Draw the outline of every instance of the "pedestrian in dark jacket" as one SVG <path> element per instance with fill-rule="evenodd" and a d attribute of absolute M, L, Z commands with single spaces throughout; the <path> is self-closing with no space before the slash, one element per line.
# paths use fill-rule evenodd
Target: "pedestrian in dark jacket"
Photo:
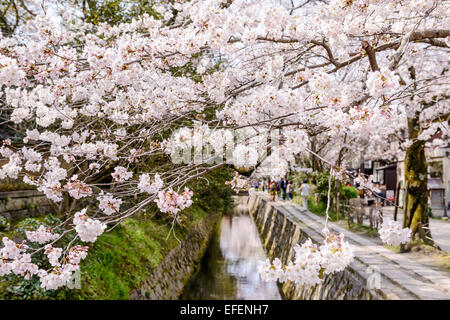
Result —
<path fill-rule="evenodd" d="M 287 181 L 286 191 L 289 202 L 290 201 L 293 199 L 293 187 L 290 181 Z"/>
<path fill-rule="evenodd" d="M 283 179 L 281 182 L 281 186 L 282 196 L 283 200 L 286 200 L 286 192 L 287 184 L 286 180 Z"/>

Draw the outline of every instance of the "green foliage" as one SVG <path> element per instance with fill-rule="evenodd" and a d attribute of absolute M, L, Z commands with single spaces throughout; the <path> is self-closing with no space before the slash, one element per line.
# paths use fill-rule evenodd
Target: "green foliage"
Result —
<path fill-rule="evenodd" d="M 40 225 L 44 225 L 45 227 L 49 227 L 53 228 L 55 232 L 62 232 L 63 230 L 62 228 L 54 229 L 55 226 L 59 225 L 62 221 L 58 218 L 50 214 L 45 216 L 37 217 L 32 217 L 26 218 L 14 224 L 11 228 L 11 232 L 10 236 L 14 237 L 23 238 L 26 236 L 26 231 L 33 231 L 37 229 Z"/>
<path fill-rule="evenodd" d="M 0 216 L 0 230 L 9 230 L 10 226 L 10 222 L 6 217 L 2 216 Z"/>
<path fill-rule="evenodd" d="M 15 227 L 15 231 L 24 235 L 25 235 L 25 231 L 31 231 L 35 230 L 42 224 L 39 218 L 26 218 L 17 223 L 17 224 Z"/>
<path fill-rule="evenodd" d="M 156 12 L 153 8 L 155 1 L 143 0 L 132 0 L 128 1 L 116 0 L 77 0 L 76 3 L 81 7 L 86 21 L 94 24 L 107 23 L 110 25 L 116 25 L 123 22 L 131 22 L 131 20 L 145 13 L 148 14 L 156 19 L 161 19 L 160 14 Z"/>
<path fill-rule="evenodd" d="M 50 226 L 55 226 L 61 223 L 62 222 L 61 219 L 60 219 L 55 216 L 51 214 L 50 214 L 43 216 L 41 220 L 45 225 Z"/>
<path fill-rule="evenodd" d="M 294 188 L 296 189 L 300 188 L 300 187 L 305 179 L 306 180 L 310 181 L 312 177 L 312 174 L 304 172 L 295 172 L 292 177 L 292 180 L 291 178 Z"/>
<path fill-rule="evenodd" d="M 359 197 L 358 196 L 358 191 L 355 187 L 349 186 L 341 186 L 341 190 L 339 190 L 340 194 L 340 197 L 346 200 Z"/>
<path fill-rule="evenodd" d="M 327 202 L 329 186 L 329 182 L 330 174 L 328 170 L 320 172 L 306 173 L 302 172 L 295 175 L 295 185 L 299 187 L 305 179 L 311 182 L 315 185 L 314 194 L 318 196 L 319 202 Z M 344 182 L 338 180 L 338 189 L 340 198 L 346 200 L 357 197 L 358 193 L 357 189 L 351 186 L 347 186 Z M 332 186 L 332 192 L 330 195 L 331 199 L 329 200 L 333 201 L 334 196 L 333 191 L 335 180 L 334 176 L 331 180 Z"/>
<path fill-rule="evenodd" d="M 314 199 L 310 198 L 308 198 L 308 207 L 311 212 L 316 214 L 318 215 L 325 216 L 326 212 L 326 203 L 322 202 L 315 203 Z"/>
<path fill-rule="evenodd" d="M 233 195 L 233 191 L 229 186 L 225 185 L 225 181 L 228 181 L 232 179 L 234 173 L 232 169 L 226 168 L 222 168 L 209 173 L 202 178 L 195 180 L 189 187 L 194 191 L 194 195 L 193 199 L 196 204 L 207 212 L 214 211 L 226 212 L 233 204 L 231 196 Z"/>
<path fill-rule="evenodd" d="M 140 217 L 128 219 L 112 231 L 104 233 L 94 244 L 90 250 L 87 258 L 81 265 L 81 289 L 61 289 L 57 295 L 57 299 L 129 299 L 132 290 L 140 287 L 153 270 L 162 260 L 167 253 L 180 243 L 171 235 L 166 241 L 170 228 L 169 223 L 160 219 L 138 216 Z M 208 214 L 198 206 L 194 205 L 187 210 L 190 218 L 187 223 L 192 226 Z M 175 230 L 176 237 L 182 241 L 188 231 L 176 225 Z"/>
<path fill-rule="evenodd" d="M 46 291 L 40 287 L 40 282 L 38 277 L 34 276 L 29 280 L 22 280 L 24 279 L 15 275 L 10 275 L 5 278 L 4 289 L 0 283 L 0 288 L 3 292 L 0 296 L 0 298 L 5 299 L 21 299 L 26 300 L 43 299 L 47 299 L 55 296 L 55 291 Z"/>
<path fill-rule="evenodd" d="M 321 172 L 318 172 L 314 174 L 314 183 L 316 186 L 315 192 L 318 196 L 319 198 L 319 202 L 327 202 L 328 192 L 329 186 L 328 182 L 329 182 L 330 175 L 329 171 L 325 171 Z M 334 182 L 334 178 L 332 178 L 332 185 Z"/>
<path fill-rule="evenodd" d="M 30 217 L 14 222 L 10 222 L 7 220 L 10 225 L 9 228 L 4 228 L 3 230 L 0 226 L 0 238 L 4 236 L 8 237 L 12 239 L 24 239 L 26 236 L 26 231 L 33 231 L 37 229 L 41 225 L 52 228 L 55 232 L 59 233 L 63 232 L 63 228 L 61 226 L 57 227 L 59 225 L 63 222 L 60 219 L 51 214 L 46 215 L 38 217 Z M 4 218 L 0 215 L 0 221 Z"/>
<path fill-rule="evenodd" d="M 316 203 L 314 199 L 314 196 L 310 196 L 308 199 L 308 210 L 313 213 L 320 216 L 325 216 L 326 214 L 326 209 L 327 205 L 326 202 L 320 201 Z M 337 221 L 337 217 L 335 213 L 330 208 L 329 213 L 329 220 L 332 221 Z M 302 201 L 300 194 L 293 197 L 293 202 L 302 205 L 301 201 Z M 339 217 L 341 219 L 345 218 L 341 213 Z"/>
<path fill-rule="evenodd" d="M 25 280 L 21 277 L 14 275 L 0 278 L 0 299 L 129 299 L 131 290 L 139 287 L 170 250 L 180 244 L 172 234 L 167 240 L 171 226 L 170 222 L 147 215 L 142 214 L 135 217 L 127 219 L 112 230 L 101 235 L 94 244 L 87 244 L 90 246 L 87 258 L 81 265 L 81 289 L 74 289 L 62 288 L 58 290 L 43 290 L 40 286 L 38 277 L 34 276 L 29 280 Z M 34 230 L 42 224 L 46 226 L 54 227 L 62 222 L 52 214 L 37 218 L 26 218 L 15 225 L 15 235 L 22 234 L 28 230 Z M 185 210 L 187 218 L 185 222 L 186 229 L 176 225 L 174 231 L 177 238 L 181 240 L 186 236 L 188 229 L 196 224 L 208 214 L 201 207 L 195 204 Z M 38 253 L 32 257 L 32 262 L 45 266 L 49 262 L 43 253 Z M 68 243 L 70 237 L 62 238 L 61 244 Z M 79 244 L 86 245 L 78 240 L 71 245 Z M 27 245 L 36 246 L 32 242 Z"/>

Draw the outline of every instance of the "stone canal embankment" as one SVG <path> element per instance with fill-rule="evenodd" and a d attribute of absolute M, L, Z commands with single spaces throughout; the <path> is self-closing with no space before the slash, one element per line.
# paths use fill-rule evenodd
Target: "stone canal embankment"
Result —
<path fill-rule="evenodd" d="M 390 250 L 366 238 L 351 232 L 333 223 L 329 223 L 329 230 L 345 234 L 346 239 L 355 248 L 355 259 L 348 268 L 341 272 L 326 276 L 322 284 L 315 287 L 306 287 L 290 282 L 282 283 L 282 289 L 285 299 L 387 299 L 450 299 L 450 281 L 448 274 L 434 270 Z M 293 247 L 309 238 L 314 242 L 319 244 L 323 243 L 324 237 L 322 231 L 324 224 L 324 218 L 313 214 L 293 203 L 285 201 L 270 201 L 266 194 L 258 192 L 250 196 L 243 196 L 239 203 L 246 203 L 258 229 L 262 241 L 267 250 L 267 255 L 272 259 L 278 257 L 284 264 L 293 259 L 295 254 Z"/>

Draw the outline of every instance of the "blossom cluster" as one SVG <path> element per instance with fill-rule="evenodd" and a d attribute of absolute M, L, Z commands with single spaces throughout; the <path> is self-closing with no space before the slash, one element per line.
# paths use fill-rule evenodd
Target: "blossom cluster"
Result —
<path fill-rule="evenodd" d="M 127 169 L 121 166 L 117 166 L 114 170 L 115 170 L 114 173 L 111 174 L 115 181 L 120 182 L 126 181 L 128 180 L 132 177 L 133 173 L 128 171 L 127 170 Z"/>
<path fill-rule="evenodd" d="M 95 242 L 98 236 L 102 234 L 106 228 L 106 224 L 103 223 L 98 220 L 90 218 L 86 215 L 87 208 L 85 208 L 75 214 L 74 217 L 73 222 L 75 226 L 75 230 L 82 241 L 87 242 Z"/>
<path fill-rule="evenodd" d="M 389 245 L 396 246 L 409 242 L 412 232 L 410 228 L 402 228 L 401 223 L 390 219 L 384 219 L 380 229 L 378 231 L 381 239 L 384 243 Z"/>
<path fill-rule="evenodd" d="M 164 185 L 162 180 L 161 179 L 159 174 L 155 174 L 154 179 L 151 179 L 149 174 L 141 174 L 139 177 L 139 183 L 137 187 L 140 192 L 145 192 L 149 194 L 155 194 L 159 192 L 159 191 L 163 186 Z"/>
<path fill-rule="evenodd" d="M 88 197 L 92 195 L 92 188 L 90 187 L 85 183 L 78 180 L 78 176 L 74 175 L 64 187 L 68 191 L 69 195 L 75 199 L 80 199 L 86 197 Z"/>
<path fill-rule="evenodd" d="M 29 247 L 24 243 L 19 244 L 13 241 L 6 237 L 3 237 L 2 241 L 3 243 L 3 247 L 0 251 L 0 276 L 6 275 L 11 273 L 24 276 L 25 279 L 29 279 L 32 275 L 36 274 L 38 270 L 38 266 L 32 263 L 30 254 L 25 253 Z"/>
<path fill-rule="evenodd" d="M 367 87 L 371 95 L 376 98 L 383 96 L 381 95 L 386 95 L 394 93 L 399 86 L 399 78 L 394 71 L 389 70 L 387 67 L 383 67 L 380 71 L 369 72 L 367 79 Z"/>
<path fill-rule="evenodd" d="M 371 175 L 367 177 L 365 177 L 361 174 L 360 174 L 354 179 L 354 183 L 358 185 L 358 189 L 362 189 L 364 188 L 369 189 L 373 189 L 374 185 L 372 181 L 373 180 L 373 176 Z"/>
<path fill-rule="evenodd" d="M 287 265 L 283 265 L 279 259 L 275 258 L 272 264 L 269 260 L 260 263 L 258 270 L 263 280 L 268 281 L 274 281 L 278 280 L 281 282 L 292 281 L 302 285 L 313 286 L 322 282 L 323 278 L 323 274 L 330 274 L 344 270 L 353 260 L 354 254 L 353 248 L 344 239 L 344 235 L 331 233 L 326 228 L 324 231 L 326 236 L 323 245 L 319 246 L 315 244 L 309 239 L 300 246 L 298 244 L 294 246 L 295 256 L 294 261 L 290 261 Z"/>
<path fill-rule="evenodd" d="M 158 197 L 155 201 L 160 211 L 166 213 L 176 214 L 180 211 L 191 206 L 193 202 L 190 198 L 193 196 L 193 192 L 186 187 L 182 193 L 178 193 L 170 188 L 167 190 L 159 191 Z"/>
<path fill-rule="evenodd" d="M 30 249 L 25 243 L 18 244 L 4 236 L 2 241 L 4 246 L 0 251 L 0 276 L 11 274 L 22 276 L 27 280 L 35 275 L 39 277 L 40 281 L 41 287 L 47 290 L 53 290 L 66 285 L 68 280 L 72 277 L 73 272 L 79 268 L 79 263 L 87 256 L 87 247 L 75 246 L 70 248 L 68 256 L 64 259 L 60 260 L 62 253 L 62 248 L 56 248 L 49 244 L 44 247 L 44 253 L 47 257 L 52 268 L 49 270 L 40 269 L 38 265 L 32 262 L 32 254 L 26 252 Z"/>
<path fill-rule="evenodd" d="M 38 274 L 42 287 L 47 290 L 54 290 L 59 288 L 65 286 L 72 277 L 74 272 L 79 269 L 79 263 L 86 258 L 88 247 L 77 245 L 70 248 L 66 257 L 62 261 L 57 259 L 61 257 L 62 248 L 54 248 L 49 245 L 45 246 L 45 253 L 48 257 L 50 263 L 54 268 L 50 270 L 39 270 Z"/>
<path fill-rule="evenodd" d="M 34 231 L 26 231 L 26 235 L 29 241 L 38 243 L 39 244 L 43 244 L 56 239 L 60 236 L 59 235 L 53 232 L 51 228 L 48 228 L 42 225 L 36 230 Z"/>
<path fill-rule="evenodd" d="M 114 213 L 119 212 L 120 206 L 122 202 L 122 199 L 118 198 L 114 198 L 114 196 L 110 194 L 106 194 L 105 195 L 103 191 L 102 192 L 97 198 L 99 202 L 99 209 L 103 211 L 104 214 L 109 215 L 113 214 Z"/>
<path fill-rule="evenodd" d="M 232 180 L 228 181 L 225 182 L 226 185 L 230 185 L 230 187 L 236 191 L 237 194 L 239 191 L 248 187 L 248 180 L 243 178 L 236 172 Z"/>
<path fill-rule="evenodd" d="M 250 146 L 242 145 L 242 144 L 237 146 L 233 152 L 233 162 L 237 168 L 251 168 L 255 166 L 257 164 L 258 160 L 258 151 L 254 148 Z"/>

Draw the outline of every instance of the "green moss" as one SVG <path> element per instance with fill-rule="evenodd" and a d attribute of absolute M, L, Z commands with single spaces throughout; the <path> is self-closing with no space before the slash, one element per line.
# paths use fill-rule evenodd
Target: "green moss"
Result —
<path fill-rule="evenodd" d="M 317 215 L 322 216 L 326 216 L 326 203 L 320 201 L 316 203 L 313 196 L 308 197 L 308 207 L 309 211 Z M 331 206 L 330 205 L 329 217 L 330 221 L 337 221 L 336 216 L 336 215 L 332 210 Z M 301 195 L 294 196 L 293 201 L 295 203 L 302 205 L 301 201 L 302 201 L 301 197 Z M 345 218 L 345 216 L 341 213 L 339 217 L 341 219 Z"/>
<path fill-rule="evenodd" d="M 368 226 L 362 225 L 358 223 L 350 222 L 349 224 L 348 220 L 344 225 L 347 229 L 353 232 L 360 233 L 367 235 L 371 237 L 379 237 L 378 230 L 376 229 L 372 229 Z"/>
<path fill-rule="evenodd" d="M 128 219 L 112 231 L 104 234 L 96 241 L 87 258 L 81 265 L 81 289 L 63 289 L 56 298 L 63 299 L 129 299 L 132 290 L 140 287 L 168 252 L 180 243 L 172 236 L 166 239 L 170 229 L 170 223 L 159 219 L 141 218 Z M 187 223 L 191 226 L 206 217 L 206 212 L 197 206 L 193 206 L 187 210 L 190 218 Z M 178 239 L 182 240 L 188 231 L 176 227 L 175 232 Z"/>
<path fill-rule="evenodd" d="M 225 212 L 232 204 L 232 191 L 224 182 L 231 179 L 232 175 L 229 169 L 225 168 L 208 174 L 203 177 L 209 182 L 202 180 L 187 186 L 194 191 L 194 205 L 180 213 L 180 224 L 175 226 L 174 230 L 176 238 L 172 235 L 168 238 L 172 220 L 151 207 L 145 212 L 127 219 L 109 231 L 102 234 L 94 244 L 89 244 L 89 250 L 87 258 L 81 264 L 81 270 L 80 289 L 73 289 L 63 288 L 56 291 L 44 291 L 39 288 L 39 281 L 36 276 L 31 280 L 7 279 L 0 277 L 0 299 L 129 299 L 131 291 L 141 287 L 152 272 L 161 262 L 168 252 L 179 245 L 178 238 L 181 242 L 193 226 L 200 222 L 211 212 Z M 54 216 L 49 215 L 41 217 L 24 219 L 11 226 L 10 231 L 0 232 L 0 236 L 7 236 L 14 239 L 23 238 L 26 230 L 34 230 L 41 224 L 52 226 L 59 224 L 60 220 Z M 76 240 L 72 245 L 78 244 L 87 245 Z M 66 244 L 71 238 L 67 234 Z"/>
<path fill-rule="evenodd" d="M 140 215 L 134 218 L 127 219 L 110 231 L 102 234 L 94 244 L 90 244 L 89 253 L 85 261 L 81 265 L 81 289 L 71 289 L 65 288 L 55 291 L 44 291 L 39 288 L 37 279 L 28 281 L 23 280 L 18 283 L 15 279 L 0 278 L 0 298 L 7 299 L 129 299 L 132 290 L 140 287 L 153 270 L 163 259 L 168 252 L 180 244 L 172 235 L 167 239 L 171 225 L 170 221 L 149 216 Z M 14 232 L 0 232 L 0 236 L 7 236 L 12 238 L 22 236 L 26 230 L 34 230 L 41 224 L 48 226 L 55 225 L 60 221 L 52 215 L 48 215 L 38 218 L 26 218 L 14 224 Z M 186 210 L 185 228 L 176 226 L 174 230 L 178 239 L 183 240 L 190 228 L 201 221 L 207 214 L 202 208 L 195 204 Z"/>

